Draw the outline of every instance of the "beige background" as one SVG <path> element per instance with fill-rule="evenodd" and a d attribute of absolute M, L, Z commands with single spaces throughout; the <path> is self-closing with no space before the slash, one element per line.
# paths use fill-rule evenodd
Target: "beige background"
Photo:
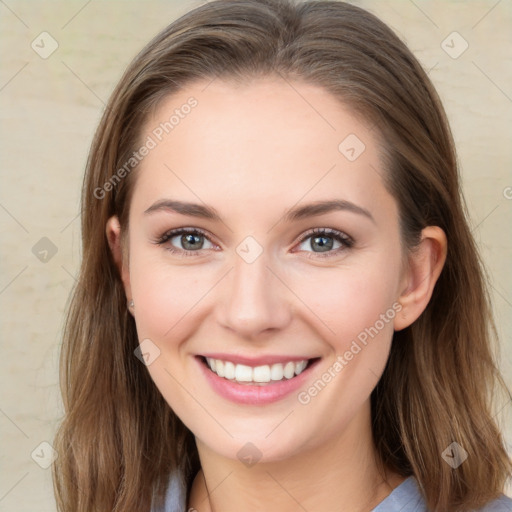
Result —
<path fill-rule="evenodd" d="M 93 133 L 110 92 L 127 64 L 143 45 L 165 25 L 201 2 L 183 1 L 38 1 L 0 0 L 0 113 L 1 119 L 0 184 L 0 227 L 2 264 L 0 278 L 0 329 L 2 338 L 0 418 L 1 446 L 0 511 L 55 511 L 50 469 L 42 469 L 30 456 L 44 463 L 51 447 L 39 443 L 52 441 L 56 425 L 62 412 L 58 384 L 58 356 L 64 310 L 80 259 L 78 200 L 84 164 Z M 512 249 L 512 162 L 510 125 L 512 118 L 512 4 L 507 1 L 451 1 L 391 0 L 357 3 L 377 14 L 399 33 L 424 65 L 443 99 L 457 143 L 463 178 L 473 229 L 489 271 L 497 322 L 502 342 L 501 365 L 508 383 L 512 387 L 512 279 L 510 268 Z M 441 42 L 456 30 L 470 46 L 455 60 L 444 51 Z M 60 45 L 54 53 L 44 60 L 30 46 L 46 30 Z M 58 251 L 43 262 L 33 252 L 33 246 L 43 237 L 49 238 Z M 504 427 L 509 445 L 512 441 L 511 404 L 504 402 L 498 416 Z M 452 54 L 461 50 L 465 42 L 456 35 L 447 39 Z"/>

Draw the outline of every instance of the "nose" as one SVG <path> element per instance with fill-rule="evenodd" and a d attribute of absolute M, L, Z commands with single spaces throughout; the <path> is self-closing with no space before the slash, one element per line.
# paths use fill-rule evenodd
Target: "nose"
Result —
<path fill-rule="evenodd" d="M 269 266 L 269 259 L 264 251 L 254 262 L 249 263 L 235 253 L 234 258 L 234 266 L 223 281 L 222 298 L 217 309 L 219 322 L 223 327 L 232 331 L 240 338 L 255 340 L 263 333 L 274 331 L 285 328 L 290 322 L 292 317 L 292 310 L 290 300 L 292 294 L 283 282 L 282 277 Z"/>

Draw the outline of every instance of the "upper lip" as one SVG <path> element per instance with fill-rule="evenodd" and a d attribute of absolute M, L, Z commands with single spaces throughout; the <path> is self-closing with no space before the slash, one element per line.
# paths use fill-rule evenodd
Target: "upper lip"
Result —
<path fill-rule="evenodd" d="M 254 367 L 259 366 L 276 364 L 278 363 L 297 362 L 305 360 L 313 359 L 317 357 L 282 355 L 264 355 L 255 357 L 244 356 L 235 354 L 219 353 L 209 353 L 200 355 L 206 358 L 217 359 L 225 361 L 229 361 L 235 364 L 241 364 Z"/>

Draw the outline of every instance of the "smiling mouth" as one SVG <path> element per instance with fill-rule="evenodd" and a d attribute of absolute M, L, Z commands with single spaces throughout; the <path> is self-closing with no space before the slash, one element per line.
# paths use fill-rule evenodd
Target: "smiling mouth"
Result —
<path fill-rule="evenodd" d="M 199 356 L 201 361 L 211 372 L 228 381 L 244 385 L 263 386 L 293 379 L 302 373 L 314 363 L 320 359 L 320 357 L 298 361 L 291 361 L 284 363 L 278 363 L 270 365 L 264 365 L 252 367 L 247 365 L 239 364 L 235 364 L 229 361 L 217 359 L 207 358 L 203 356 Z"/>

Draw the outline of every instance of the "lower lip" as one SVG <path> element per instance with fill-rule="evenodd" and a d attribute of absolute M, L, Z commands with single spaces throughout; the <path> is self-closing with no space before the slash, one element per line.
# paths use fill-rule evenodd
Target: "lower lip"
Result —
<path fill-rule="evenodd" d="M 218 394 L 227 399 L 238 404 L 259 405 L 263 405 L 275 402 L 280 400 L 291 394 L 302 386 L 309 377 L 313 368 L 317 365 L 319 359 L 315 360 L 300 374 L 291 379 L 286 379 L 279 381 L 271 381 L 267 384 L 263 385 L 254 385 L 242 384 L 220 377 L 207 367 L 202 357 L 196 356 L 199 365 L 201 370 L 212 387 Z"/>

